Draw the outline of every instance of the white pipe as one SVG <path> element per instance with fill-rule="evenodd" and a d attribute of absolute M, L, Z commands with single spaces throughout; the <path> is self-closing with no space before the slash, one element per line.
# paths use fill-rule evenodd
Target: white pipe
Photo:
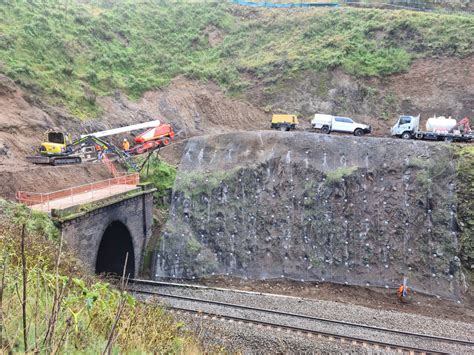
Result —
<path fill-rule="evenodd" d="M 88 136 L 93 136 L 98 138 L 113 135 L 132 131 L 146 128 L 150 128 L 158 126 L 161 124 L 160 120 L 155 120 L 149 122 L 138 124 L 107 130 L 81 135 L 81 138 Z"/>

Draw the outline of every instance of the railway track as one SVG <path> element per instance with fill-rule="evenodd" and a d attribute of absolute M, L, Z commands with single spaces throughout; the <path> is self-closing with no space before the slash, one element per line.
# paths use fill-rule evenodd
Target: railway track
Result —
<path fill-rule="evenodd" d="M 416 354 L 441 353 L 450 353 L 451 351 L 429 349 L 410 345 L 399 344 L 362 337 L 343 334 L 335 332 L 314 329 L 310 327 L 298 326 L 302 323 L 323 323 L 346 327 L 350 329 L 357 329 L 378 334 L 382 333 L 414 339 L 412 343 L 416 343 L 416 339 L 432 342 L 471 348 L 467 352 L 474 351 L 474 342 L 458 339 L 411 332 L 343 321 L 289 312 L 230 303 L 160 292 L 155 288 L 175 288 L 201 290 L 213 290 L 258 295 L 265 295 L 260 293 L 209 287 L 205 286 L 182 284 L 135 279 L 130 281 L 129 288 L 130 292 L 148 296 L 155 296 L 167 299 L 171 302 L 186 303 L 187 307 L 172 305 L 167 306 L 171 311 L 189 313 L 200 317 L 248 324 L 310 335 L 351 345 L 369 347 L 381 350 L 406 352 Z M 291 319 L 291 325 L 273 321 L 263 320 L 261 316 L 255 317 L 256 314 L 263 315 L 268 315 Z M 218 312 L 202 309 L 210 306 L 225 309 L 229 312 Z M 240 315 L 225 314 L 233 312 L 240 313 Z"/>

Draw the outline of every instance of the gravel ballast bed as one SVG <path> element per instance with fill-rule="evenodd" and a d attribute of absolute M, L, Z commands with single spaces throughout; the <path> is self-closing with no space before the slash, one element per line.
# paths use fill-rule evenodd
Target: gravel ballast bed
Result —
<path fill-rule="evenodd" d="M 343 344 L 337 341 L 328 340 L 306 335 L 253 325 L 217 320 L 206 319 L 202 317 L 183 313 L 174 315 L 176 319 L 184 322 L 187 328 L 198 336 L 205 345 L 211 347 L 210 351 L 215 353 L 215 347 L 223 347 L 227 349 L 227 352 L 234 353 L 241 352 L 245 354 L 270 354 L 281 353 L 285 354 L 292 353 L 342 353 L 373 354 L 373 348 L 364 348 L 347 343 Z M 393 352 L 383 351 L 388 354 Z"/>
<path fill-rule="evenodd" d="M 438 319 L 392 311 L 378 310 L 360 306 L 284 296 L 246 292 L 239 292 L 210 289 L 200 289 L 164 286 L 157 287 L 145 286 L 140 286 L 140 289 L 170 294 L 249 306 L 338 320 L 355 323 L 444 337 L 449 337 L 471 341 L 474 336 L 472 324 L 447 320 Z M 405 336 L 369 330 L 326 323 L 318 323 L 316 326 L 314 321 L 303 321 L 298 319 L 295 325 L 295 318 L 246 311 L 232 310 L 228 307 L 209 305 L 200 305 L 199 308 L 203 311 L 225 315 L 243 316 L 252 314 L 252 318 L 278 323 L 347 335 L 393 343 L 455 353 L 467 353 L 473 351 L 472 347 L 444 343 L 421 338 L 412 338 Z M 173 300 L 171 304 L 175 306 L 192 309 L 196 307 L 196 302 Z M 171 302 L 169 298 L 163 298 L 162 301 Z"/>

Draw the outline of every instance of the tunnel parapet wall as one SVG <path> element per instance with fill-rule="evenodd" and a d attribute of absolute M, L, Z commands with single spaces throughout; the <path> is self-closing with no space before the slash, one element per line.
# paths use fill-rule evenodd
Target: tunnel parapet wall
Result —
<path fill-rule="evenodd" d="M 409 284 L 417 290 L 455 299 L 467 288 L 459 259 L 459 227 L 457 221 L 456 172 L 453 146 L 449 144 L 378 138 L 324 135 L 306 132 L 283 132 L 263 131 L 235 133 L 193 138 L 188 143 L 184 152 L 173 191 L 171 210 L 156 257 L 156 276 L 188 278 L 216 275 L 228 275 L 254 279 L 285 278 L 299 280 L 315 280 L 368 286 L 397 287 L 405 274 L 409 277 Z"/>
<path fill-rule="evenodd" d="M 92 205 L 84 206 L 77 206 L 69 210 L 53 211 L 52 215 L 53 219 L 59 227 L 66 247 L 77 255 L 91 273 L 95 271 L 99 248 L 105 232 L 112 223 L 119 222 L 124 225 L 130 234 L 133 245 L 135 264 L 134 274 L 138 275 L 143 262 L 143 251 L 152 232 L 153 214 L 153 190 L 148 186 L 143 186 L 137 190 L 100 201 Z M 115 253 L 112 248 L 109 253 Z"/>

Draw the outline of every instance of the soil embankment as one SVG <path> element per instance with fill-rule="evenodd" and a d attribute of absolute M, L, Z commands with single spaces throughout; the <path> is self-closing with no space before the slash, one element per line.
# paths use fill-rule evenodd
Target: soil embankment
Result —
<path fill-rule="evenodd" d="M 201 83 L 180 77 L 176 79 L 168 86 L 162 89 L 148 92 L 139 100 L 135 102 L 128 100 L 124 95 L 118 94 L 113 97 L 105 97 L 100 99 L 100 103 L 104 110 L 104 118 L 108 121 L 116 124 L 154 119 L 162 119 L 173 124 L 175 130 L 181 138 L 185 138 L 197 135 L 202 135 L 240 130 L 249 130 L 264 129 L 268 127 L 270 115 L 261 110 L 257 105 L 253 105 L 246 101 L 226 96 L 222 89 L 212 83 Z"/>
<path fill-rule="evenodd" d="M 410 278 L 410 283 L 418 290 L 446 297 L 459 297 L 467 288 L 459 257 L 459 227 L 457 223 L 456 173 L 453 147 L 445 144 L 377 138 L 340 137 L 298 132 L 293 133 L 261 131 L 235 133 L 193 138 L 187 143 L 174 187 L 170 217 L 165 227 L 158 255 L 157 276 L 189 278 L 221 274 L 256 279 L 286 278 L 300 280 L 316 280 L 361 285 L 398 286 L 404 274 Z"/>
<path fill-rule="evenodd" d="M 421 115 L 423 128 L 425 120 L 429 117 L 444 115 L 456 118 L 473 117 L 474 91 L 474 57 L 463 58 L 433 58 L 416 60 L 407 72 L 380 78 L 358 78 L 348 75 L 338 68 L 330 71 L 301 73 L 291 80 L 283 80 L 277 90 L 263 83 L 255 81 L 247 96 L 249 101 L 275 112 L 296 112 L 309 119 L 317 112 L 353 117 L 374 127 L 373 136 L 388 136 L 395 119 L 400 114 Z"/>
<path fill-rule="evenodd" d="M 171 123 L 177 133 L 177 140 L 195 136 L 242 130 L 251 131 L 268 128 L 272 112 L 296 112 L 302 115 L 300 128 L 308 128 L 310 119 L 315 112 L 321 112 L 351 116 L 372 125 L 375 136 L 386 136 L 395 117 L 401 113 L 422 114 L 422 119 L 437 114 L 451 115 L 458 118 L 466 116 L 473 117 L 472 105 L 474 101 L 474 61 L 470 57 L 465 59 L 453 58 L 422 59 L 415 61 L 407 73 L 372 79 L 351 77 L 338 69 L 327 72 L 310 72 L 281 82 L 277 91 L 264 81 L 249 77 L 249 86 L 239 98 L 229 96 L 216 84 L 199 82 L 180 77 L 172 81 L 167 87 L 148 92 L 138 101 L 130 100 L 117 90 L 116 95 L 96 98 L 103 110 L 100 119 L 82 121 L 75 118 L 62 109 L 48 104 L 30 89 L 25 90 L 4 75 L 0 75 L 0 164 L 4 173 L 22 172 L 32 168 L 25 160 L 25 156 L 34 152 L 43 138 L 43 134 L 47 129 L 56 128 L 67 131 L 76 137 L 85 132 L 90 132 L 147 121 L 158 118 Z M 67 179 L 71 179 L 71 185 L 86 182 L 76 178 L 75 170 L 69 176 L 67 168 L 60 172 Z M 58 188 L 69 187 L 61 184 Z"/>

